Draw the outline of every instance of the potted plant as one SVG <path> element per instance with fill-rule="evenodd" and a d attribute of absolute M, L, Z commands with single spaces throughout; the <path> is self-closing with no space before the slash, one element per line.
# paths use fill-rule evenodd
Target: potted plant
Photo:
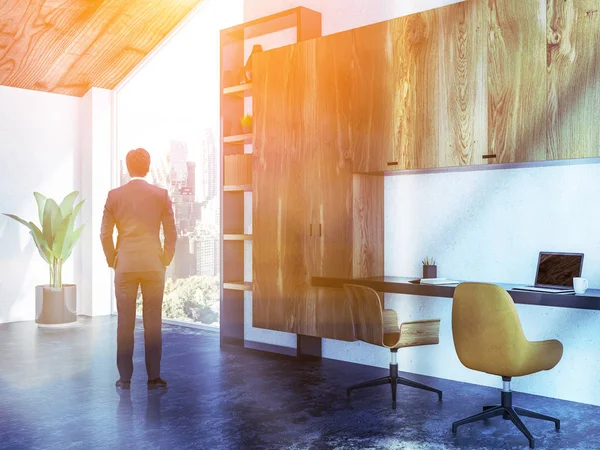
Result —
<path fill-rule="evenodd" d="M 425 257 L 423 261 L 422 260 L 423 268 L 423 278 L 437 278 L 437 268 L 435 260 L 431 257 Z"/>
<path fill-rule="evenodd" d="M 41 325 L 56 325 L 75 322 L 77 318 L 76 309 L 76 285 L 62 283 L 62 265 L 69 257 L 82 232 L 84 225 L 74 229 L 75 221 L 83 205 L 84 200 L 74 206 L 78 191 L 74 191 L 66 196 L 59 205 L 55 200 L 47 198 L 38 192 L 33 192 L 37 203 L 40 226 L 26 221 L 15 215 L 9 214 L 3 214 L 24 225 L 29 229 L 40 254 L 49 266 L 50 283 L 46 285 L 36 286 L 36 322 Z"/>
<path fill-rule="evenodd" d="M 244 135 L 252 132 L 252 115 L 246 114 L 241 118 L 241 123 Z"/>

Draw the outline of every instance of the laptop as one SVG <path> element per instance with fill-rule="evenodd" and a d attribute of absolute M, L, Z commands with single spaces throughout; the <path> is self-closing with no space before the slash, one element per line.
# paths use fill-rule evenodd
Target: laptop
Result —
<path fill-rule="evenodd" d="M 512 289 L 519 290 L 534 291 L 548 293 L 569 294 L 574 293 L 573 284 L 573 277 L 581 277 L 584 254 L 580 253 L 562 253 L 540 252 L 538 262 L 535 281 L 535 285 L 515 287 Z"/>

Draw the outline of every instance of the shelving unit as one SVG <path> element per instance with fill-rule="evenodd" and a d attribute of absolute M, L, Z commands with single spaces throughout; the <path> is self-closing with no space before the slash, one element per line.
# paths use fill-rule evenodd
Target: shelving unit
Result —
<path fill-rule="evenodd" d="M 227 185 L 223 186 L 223 192 L 251 192 L 252 190 L 252 185 Z"/>
<path fill-rule="evenodd" d="M 235 144 L 239 145 L 250 144 L 252 143 L 253 134 L 241 134 L 243 135 L 239 135 L 227 136 L 223 138 L 223 143 L 226 144 Z"/>
<path fill-rule="evenodd" d="M 223 240 L 226 241 L 251 241 L 252 239 L 252 235 L 248 234 L 224 234 L 223 236 Z"/>
<path fill-rule="evenodd" d="M 240 118 L 244 115 L 246 100 L 252 97 L 252 82 L 232 86 L 232 80 L 238 80 L 246 62 L 245 41 L 292 28 L 297 29 L 295 42 L 321 37 L 321 13 L 302 7 L 298 7 L 226 29 L 221 31 L 221 124 L 227 123 L 228 135 L 223 135 L 223 124 L 221 130 L 221 256 L 221 344 L 244 345 L 244 292 L 252 292 L 252 282 L 244 280 L 244 248 L 252 244 L 252 235 L 248 233 L 248 226 L 244 222 L 245 203 L 253 189 L 252 171 L 247 172 L 243 169 L 248 167 L 248 161 L 240 157 L 239 164 L 225 164 L 225 158 L 229 157 L 229 163 L 234 156 L 247 155 L 251 158 L 251 153 L 247 146 L 253 143 L 253 133 L 241 134 Z M 240 184 L 224 184 L 226 179 L 231 183 L 237 179 Z M 225 170 L 235 171 L 226 174 Z"/>
<path fill-rule="evenodd" d="M 231 282 L 227 282 L 223 283 L 225 289 L 235 290 L 246 291 L 251 291 L 252 289 L 252 282 L 238 281 L 235 281 Z"/>
<path fill-rule="evenodd" d="M 232 95 L 238 97 L 246 97 L 251 96 L 252 88 L 252 83 L 248 83 L 235 86 L 227 87 L 223 89 L 223 95 Z"/>

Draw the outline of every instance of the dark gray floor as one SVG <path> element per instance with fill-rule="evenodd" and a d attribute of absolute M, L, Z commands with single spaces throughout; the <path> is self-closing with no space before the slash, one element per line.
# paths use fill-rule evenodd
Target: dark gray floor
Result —
<path fill-rule="evenodd" d="M 146 390 L 141 326 L 136 333 L 135 372 L 130 396 L 119 396 L 113 387 L 116 379 L 115 356 L 116 318 L 108 318 L 82 319 L 76 327 L 68 329 L 39 329 L 32 323 L 0 324 L 0 448 L 87 449 L 170 449 L 187 448 L 210 449 L 280 448 L 301 449 L 362 449 L 527 448 L 527 441 L 510 422 L 498 418 L 461 428 L 457 436 L 450 434 L 451 421 L 479 412 L 481 405 L 498 403 L 499 391 L 490 388 L 418 376 L 411 377 L 444 390 L 444 402 L 438 403 L 436 394 L 399 386 L 398 410 L 391 410 L 389 387 L 379 387 L 355 392 L 350 402 L 346 398 L 344 386 L 386 375 L 386 370 L 333 361 L 307 362 L 246 350 L 220 350 L 217 334 L 177 327 L 164 327 L 163 375 L 171 383 L 168 392 L 162 396 Z M 517 393 L 515 404 L 562 418 L 562 430 L 556 433 L 552 424 L 523 418 L 536 438 L 536 448 L 568 449 L 600 449 L 600 408 Z"/>

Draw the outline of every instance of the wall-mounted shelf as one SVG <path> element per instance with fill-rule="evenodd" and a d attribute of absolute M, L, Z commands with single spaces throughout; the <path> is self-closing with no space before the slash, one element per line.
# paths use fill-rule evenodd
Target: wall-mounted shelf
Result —
<path fill-rule="evenodd" d="M 229 95 L 239 97 L 248 97 L 252 95 L 252 83 L 240 84 L 242 85 L 228 87 L 223 89 L 223 95 Z"/>
<path fill-rule="evenodd" d="M 251 241 L 252 239 L 252 235 L 248 234 L 224 234 L 222 238 L 226 241 Z"/>
<path fill-rule="evenodd" d="M 225 185 L 227 186 L 223 186 L 223 191 L 226 192 L 234 192 L 243 191 L 245 192 L 252 191 L 252 185 Z"/>
<path fill-rule="evenodd" d="M 252 282 L 237 281 L 233 281 L 231 282 L 224 282 L 223 284 L 223 288 L 226 289 L 242 291 L 252 291 Z"/>
<path fill-rule="evenodd" d="M 227 144 L 234 144 L 239 145 L 248 144 L 252 143 L 252 138 L 253 136 L 250 132 L 249 134 L 235 135 L 231 136 L 227 136 L 223 138 L 223 142 Z"/>

